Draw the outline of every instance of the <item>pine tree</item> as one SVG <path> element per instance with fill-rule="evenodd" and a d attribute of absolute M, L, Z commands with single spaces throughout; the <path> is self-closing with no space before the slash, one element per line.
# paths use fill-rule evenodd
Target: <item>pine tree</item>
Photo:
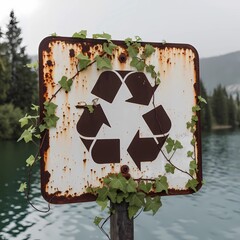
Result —
<path fill-rule="evenodd" d="M 208 99 L 207 93 L 202 81 L 200 81 L 201 96 L 206 100 L 208 104 L 207 105 L 203 104 L 201 104 L 201 127 L 203 131 L 207 131 L 211 130 L 212 126 L 212 114 L 209 102 L 209 97 Z"/>
<path fill-rule="evenodd" d="M 227 125 L 228 123 L 228 98 L 227 93 L 225 88 L 220 85 L 219 84 L 215 90 L 214 88 L 214 92 L 213 92 L 211 104 L 212 108 L 213 116 L 215 120 L 216 124 L 221 125 Z"/>
<path fill-rule="evenodd" d="M 36 101 L 37 83 L 37 77 L 36 73 L 27 68 L 26 65 L 31 62 L 25 52 L 25 47 L 22 47 L 21 28 L 18 27 L 18 22 L 15 16 L 13 11 L 11 11 L 9 24 L 7 26 L 6 39 L 7 49 L 7 53 L 9 58 L 10 68 L 10 74 L 8 96 L 8 102 L 14 104 L 14 106 L 24 109 L 28 107 Z"/>
<path fill-rule="evenodd" d="M 0 28 L 0 104 L 4 104 L 6 100 L 7 96 L 8 87 L 9 71 L 9 67 L 8 60 L 7 56 L 6 51 L 7 48 L 5 43 L 3 41 L 2 43 L 2 38 L 3 34 Z"/>
<path fill-rule="evenodd" d="M 236 127 L 237 123 L 237 111 L 235 103 L 232 96 L 231 94 L 228 100 L 228 124 L 234 128 Z"/>

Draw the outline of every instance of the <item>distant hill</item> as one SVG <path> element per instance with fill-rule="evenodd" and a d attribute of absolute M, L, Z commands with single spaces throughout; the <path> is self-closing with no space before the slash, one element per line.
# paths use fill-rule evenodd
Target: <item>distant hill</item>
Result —
<path fill-rule="evenodd" d="M 238 52 L 235 52 L 224 55 L 213 57 L 200 59 L 200 78 L 201 78 L 208 93 L 212 93 L 213 89 L 219 84 L 226 87 L 227 91 L 230 93 L 235 95 L 236 91 L 240 93 L 240 51 L 236 51 Z"/>

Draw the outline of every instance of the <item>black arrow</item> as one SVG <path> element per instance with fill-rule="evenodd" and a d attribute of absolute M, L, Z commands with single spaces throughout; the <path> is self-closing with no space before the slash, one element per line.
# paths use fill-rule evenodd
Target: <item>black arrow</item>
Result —
<path fill-rule="evenodd" d="M 122 82 L 119 77 L 115 72 L 111 71 L 103 71 L 105 72 L 101 73 L 96 83 L 91 92 L 93 94 L 101 98 L 110 103 L 112 103 L 120 88 L 122 84 Z"/>
<path fill-rule="evenodd" d="M 171 121 L 166 112 L 162 106 L 163 105 L 159 105 L 159 106 L 155 108 L 143 115 L 143 117 L 148 126 L 154 135 L 159 135 L 168 133 L 171 128 Z"/>
<path fill-rule="evenodd" d="M 156 85 L 152 87 L 147 78 L 145 74 L 141 72 L 135 72 L 126 77 L 125 83 L 127 86 L 133 97 L 125 101 L 128 102 L 135 103 L 137 104 L 148 105 L 158 85 Z"/>
<path fill-rule="evenodd" d="M 138 131 L 129 146 L 127 150 L 133 160 L 139 169 L 140 171 L 141 169 L 141 162 L 150 162 L 154 161 L 157 157 L 164 143 L 168 136 L 158 137 L 157 136 L 158 143 L 153 139 L 155 138 L 140 138 L 139 131 Z"/>
<path fill-rule="evenodd" d="M 86 108 L 85 107 L 83 113 L 78 122 L 76 127 L 78 132 L 81 136 L 82 137 L 96 137 L 97 134 L 103 124 L 105 124 L 110 127 L 111 127 L 100 104 L 94 106 L 94 110 L 91 114 L 90 111 Z"/>
<path fill-rule="evenodd" d="M 92 159 L 97 163 L 102 164 L 119 163 L 120 161 L 120 140 L 118 139 L 97 139 L 93 147 L 91 152 L 92 154 Z"/>

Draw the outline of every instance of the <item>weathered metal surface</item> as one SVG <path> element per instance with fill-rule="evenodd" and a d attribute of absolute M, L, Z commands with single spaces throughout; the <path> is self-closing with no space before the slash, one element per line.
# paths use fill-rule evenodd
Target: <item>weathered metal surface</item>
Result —
<path fill-rule="evenodd" d="M 191 145 L 192 134 L 186 127 L 186 122 L 191 121 L 192 107 L 196 104 L 199 93 L 199 65 L 198 54 L 192 46 L 184 44 L 171 44 L 151 43 L 156 51 L 146 62 L 155 66 L 155 70 L 160 72 L 161 84 L 156 87 L 149 73 L 145 72 L 137 72 L 130 65 L 130 59 L 126 54 L 126 47 L 122 41 L 114 41 L 118 46 L 112 57 L 113 70 L 98 70 L 95 64 L 76 75 L 78 62 L 76 56 L 80 53 L 86 54 L 93 60 L 96 55 L 101 53 L 103 41 L 99 40 L 58 37 L 48 37 L 41 42 L 39 50 L 40 82 L 40 92 L 41 112 L 43 108 L 43 102 L 53 98 L 52 102 L 58 105 L 55 113 L 59 118 L 56 128 L 49 129 L 44 137 L 44 143 L 41 148 L 42 162 L 41 168 L 42 192 L 46 200 L 55 203 L 64 203 L 94 200 L 94 196 L 85 193 L 87 186 L 101 186 L 101 179 L 110 173 L 119 173 L 122 165 L 127 165 L 132 178 L 154 179 L 160 175 L 166 174 L 169 184 L 169 194 L 186 194 L 191 192 L 185 186 L 189 179 L 188 175 L 176 170 L 174 174 L 166 173 L 164 167 L 167 162 L 161 151 L 166 152 L 163 147 L 167 136 L 180 141 L 184 147 L 173 156 L 171 161 L 184 171 L 189 171 L 190 158 L 187 158 L 187 151 L 193 151 L 198 165 L 198 179 L 201 183 L 201 147 L 199 121 L 195 135 L 197 139 L 195 146 Z M 60 86 L 58 82 L 64 74 L 70 79 L 74 76 L 71 92 L 60 91 L 54 96 Z M 93 114 L 82 105 L 94 105 Z M 145 43 L 142 43 L 142 51 Z"/>

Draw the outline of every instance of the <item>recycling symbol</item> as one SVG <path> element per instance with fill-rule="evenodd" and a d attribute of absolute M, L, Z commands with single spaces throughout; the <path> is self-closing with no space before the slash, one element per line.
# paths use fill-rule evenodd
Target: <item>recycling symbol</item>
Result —
<path fill-rule="evenodd" d="M 114 106 L 116 97 L 123 86 L 128 89 L 128 93 L 133 97 L 122 100 L 124 104 L 131 104 L 134 110 L 140 106 L 150 106 L 153 97 L 158 85 L 152 86 L 143 72 L 123 71 L 103 71 L 100 75 L 90 93 L 105 101 L 112 106 Z M 120 138 L 107 138 L 99 137 L 99 131 L 104 127 L 111 129 L 112 125 L 105 113 L 106 112 L 102 104 L 96 104 L 92 113 L 85 107 L 76 127 L 82 142 L 91 155 L 93 161 L 99 164 L 121 163 L 121 145 L 122 143 Z M 141 115 L 140 118 L 144 122 L 152 136 L 142 137 L 139 129 L 136 129 L 130 139 L 126 148 L 126 151 L 139 169 L 141 171 L 141 162 L 151 162 L 155 160 L 159 154 L 168 136 L 168 133 L 171 128 L 171 121 L 162 105 L 156 106 L 153 105 L 153 109 L 149 110 Z M 118 119 L 118 126 L 120 126 L 122 121 L 121 116 Z M 115 108 L 119 107 L 117 104 Z"/>

